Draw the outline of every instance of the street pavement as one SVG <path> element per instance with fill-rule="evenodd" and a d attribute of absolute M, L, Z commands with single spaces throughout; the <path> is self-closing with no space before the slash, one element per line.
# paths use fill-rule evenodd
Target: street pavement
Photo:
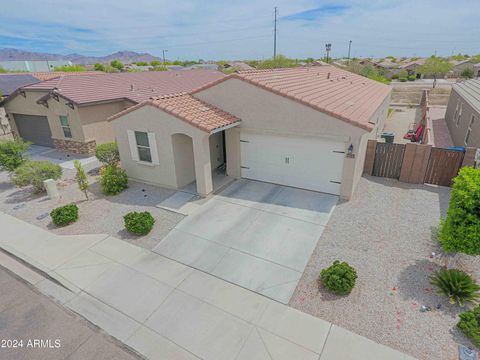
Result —
<path fill-rule="evenodd" d="M 84 319 L 60 306 L 6 270 L 0 267 L 0 285 L 3 290 L 0 294 L 0 359 L 17 360 L 45 360 L 67 359 L 74 360 L 136 360 L 141 358 L 125 349 L 123 345 L 105 335 L 98 329 L 87 323 Z"/>
<path fill-rule="evenodd" d="M 85 318 L 148 359 L 264 360 L 340 360 L 412 360 L 411 357 L 325 321 L 301 312 L 251 291 L 144 249 L 107 235 L 89 235 L 59 236 L 0 212 L 0 247 L 48 275 L 51 279 L 41 277 L 17 266 L 11 260 L 0 258 L 0 264 L 10 268 L 57 302 Z"/>

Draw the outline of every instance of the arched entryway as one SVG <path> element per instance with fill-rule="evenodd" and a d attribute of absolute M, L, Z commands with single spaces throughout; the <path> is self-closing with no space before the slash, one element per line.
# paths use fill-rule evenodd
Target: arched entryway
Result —
<path fill-rule="evenodd" d="M 174 157 L 175 171 L 178 188 L 181 188 L 189 184 L 190 184 L 196 180 L 194 150 L 193 145 L 193 141 L 191 137 L 187 135 L 178 133 L 172 135 L 173 159 Z"/>

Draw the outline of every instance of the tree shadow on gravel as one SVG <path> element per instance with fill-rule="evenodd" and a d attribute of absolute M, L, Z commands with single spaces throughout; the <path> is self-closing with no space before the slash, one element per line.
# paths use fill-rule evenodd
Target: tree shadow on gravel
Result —
<path fill-rule="evenodd" d="M 418 260 L 413 264 L 407 267 L 399 274 L 398 289 L 398 293 L 403 299 L 417 302 L 419 306 L 423 305 L 431 307 L 432 311 L 440 311 L 445 314 L 452 317 L 456 317 L 459 313 L 463 311 L 459 306 L 450 304 L 447 298 L 436 293 L 436 289 L 429 283 L 429 277 L 436 271 L 440 270 L 442 268 L 439 264 L 427 259 L 422 260 Z M 437 305 L 441 305 L 440 309 L 437 309 Z"/>
<path fill-rule="evenodd" d="M 45 200 L 41 198 L 49 199 L 46 197 L 46 193 L 41 193 L 37 194 L 33 192 L 32 187 L 26 187 L 12 193 L 8 195 L 6 201 L 5 199 L 5 203 L 11 204 L 15 204 L 25 202 L 42 199 L 43 200 Z"/>

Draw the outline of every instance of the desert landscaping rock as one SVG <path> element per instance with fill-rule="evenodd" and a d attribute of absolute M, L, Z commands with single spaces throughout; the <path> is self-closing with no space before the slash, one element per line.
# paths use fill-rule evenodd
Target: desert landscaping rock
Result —
<path fill-rule="evenodd" d="M 0 210 L 13 216 L 61 235 L 91 234 L 95 233 L 108 234 L 147 248 L 151 248 L 158 244 L 184 216 L 155 206 L 172 195 L 175 191 L 130 181 L 128 189 L 115 196 L 107 196 L 102 193 L 94 171 L 89 177 L 90 186 L 89 191 L 90 200 L 86 201 L 85 196 L 79 189 L 74 179 L 74 171 L 64 170 L 63 178 L 57 183 L 61 198 L 54 200 L 49 199 L 46 193 L 40 194 L 33 194 L 30 188 L 16 188 L 10 181 L 7 172 L 0 172 Z M 155 225 L 152 231 L 146 236 L 136 236 L 129 233 L 125 230 L 123 216 L 130 211 L 149 211 L 155 219 Z M 78 221 L 65 227 L 58 228 L 53 225 L 49 216 L 42 216 L 55 208 L 74 202 L 79 208 L 79 217 Z"/>
<path fill-rule="evenodd" d="M 450 195 L 450 188 L 422 185 L 405 184 L 392 179 L 370 177 L 361 179 L 353 200 L 338 204 L 321 237 L 290 302 L 291 306 L 420 359 L 456 359 L 458 355 L 458 344 L 473 346 L 456 327 L 458 315 L 463 309 L 450 305 L 446 299 L 436 294 L 429 283 L 429 275 L 444 264 L 444 260 L 434 234 L 438 226 L 440 217 L 445 214 Z M 346 261 L 356 269 L 358 275 L 357 284 L 350 295 L 343 297 L 334 296 L 318 286 L 318 277 L 321 270 L 337 259 Z M 480 271 L 480 259 L 466 256 L 461 256 L 460 268 L 478 278 Z M 433 251 L 437 256 L 430 258 Z"/>

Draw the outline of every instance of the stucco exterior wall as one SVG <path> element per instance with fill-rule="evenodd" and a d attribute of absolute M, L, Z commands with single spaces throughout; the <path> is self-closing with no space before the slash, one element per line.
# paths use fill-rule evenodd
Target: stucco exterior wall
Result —
<path fill-rule="evenodd" d="M 366 143 L 369 138 L 375 138 L 378 131 L 382 129 L 388 112 L 389 99 L 387 99 L 372 117 L 372 121 L 376 124 L 373 131 L 369 132 L 294 101 L 247 83 L 238 79 L 229 79 L 223 82 L 199 92 L 195 96 L 230 113 L 234 114 L 242 120 L 240 126 L 226 131 L 227 174 L 231 176 L 240 177 L 240 134 L 242 130 L 290 136 L 305 136 L 331 139 L 345 144 L 345 152 L 351 143 L 354 147 L 355 159 L 345 157 L 341 190 L 341 197 L 350 198 L 362 173 L 365 156 Z"/>
<path fill-rule="evenodd" d="M 66 105 L 67 101 L 61 98 L 57 101 L 51 98 L 48 103 L 49 107 L 48 108 L 35 102 L 48 93 L 45 91 L 26 91 L 26 98 L 19 94 L 5 104 L 5 109 L 11 121 L 12 126 L 18 135 L 18 130 L 14 123 L 14 117 L 12 114 L 18 113 L 19 114 L 46 116 L 52 133 L 52 138 L 62 140 L 66 139 L 64 136 L 62 128 L 60 124 L 59 116 L 62 115 L 68 117 L 72 135 L 72 140 L 83 142 L 85 140 L 81 124 L 77 106 L 73 109 Z"/>
<path fill-rule="evenodd" d="M 95 140 L 97 144 L 101 144 L 115 141 L 115 137 L 111 123 L 107 121 L 107 118 L 125 109 L 134 103 L 122 101 L 119 102 L 81 106 L 78 110 L 82 125 L 85 141 Z"/>
<path fill-rule="evenodd" d="M 190 146 L 185 138 L 176 137 L 175 150 L 181 151 L 174 157 L 174 147 L 172 141 L 172 134 L 184 134 L 190 137 L 193 145 L 195 165 L 195 174 L 199 191 L 204 196 L 211 191 L 211 181 L 207 177 L 211 177 L 209 139 L 209 134 L 198 129 L 156 108 L 149 106 L 144 106 L 119 118 L 111 121 L 118 144 L 122 167 L 126 170 L 129 177 L 133 179 L 143 181 L 155 185 L 173 188 L 179 188 L 189 183 L 192 175 Z M 154 165 L 133 160 L 131 155 L 127 132 L 127 130 L 140 131 L 154 133 L 157 146 L 157 151 L 159 159 L 159 165 Z"/>
<path fill-rule="evenodd" d="M 18 95 L 11 99 L 5 106 L 6 114 L 21 114 L 47 116 L 53 139 L 58 140 L 56 143 L 66 140 L 73 140 L 73 142 L 92 143 L 93 140 L 97 144 L 115 141 L 115 137 L 111 123 L 107 121 L 108 117 L 121 111 L 134 104 L 128 101 L 121 101 L 112 103 L 96 104 L 71 108 L 66 105 L 68 101 L 59 96 L 59 102 L 52 98 L 48 100 L 48 108 L 35 102 L 48 93 L 47 91 L 31 91 L 26 90 L 26 99 L 22 95 Z M 72 134 L 72 139 L 65 138 L 60 124 L 59 115 L 68 116 L 70 126 Z M 12 124 L 17 134 L 16 126 Z M 12 120 L 14 116 L 8 116 Z"/>
<path fill-rule="evenodd" d="M 468 143 L 468 147 L 480 147 L 480 113 L 459 95 L 454 88 L 452 89 L 449 99 L 445 116 L 445 119 L 451 135 L 455 147 L 465 147 L 466 145 L 464 141 L 472 115 L 476 117 L 474 121 Z M 456 108 L 458 102 L 462 104 L 462 111 L 457 127 L 454 117 Z"/>

